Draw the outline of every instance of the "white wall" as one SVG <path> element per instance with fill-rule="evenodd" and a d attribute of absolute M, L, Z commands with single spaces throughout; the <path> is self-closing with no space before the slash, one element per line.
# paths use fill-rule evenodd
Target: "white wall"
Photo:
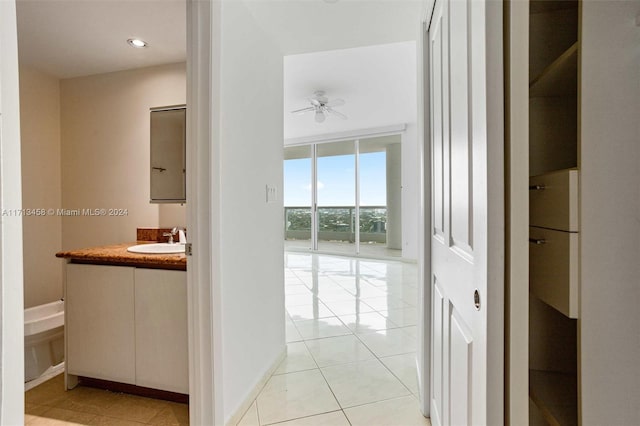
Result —
<path fill-rule="evenodd" d="M 280 356 L 285 349 L 284 316 L 283 205 L 281 195 L 276 203 L 265 203 L 265 185 L 275 185 L 282 195 L 283 133 L 282 117 L 283 101 L 283 54 L 255 22 L 242 1 L 222 2 L 220 129 L 219 149 L 221 169 L 212 171 L 220 175 L 220 240 L 212 243 L 219 244 L 222 336 L 221 344 L 213 348 L 222 359 L 222 368 L 216 370 L 215 375 L 222 374 L 224 413 L 215 415 L 227 421 L 245 401 L 258 382 Z"/>
<path fill-rule="evenodd" d="M 184 207 L 166 206 L 149 203 L 150 107 L 182 104 L 186 103 L 186 69 L 184 63 L 180 63 L 62 80 L 61 85 L 62 195 L 62 204 L 65 209 L 128 208 L 128 215 L 108 217 L 63 217 L 63 250 L 134 241 L 137 227 L 156 227 L 161 222 L 166 226 L 186 225 Z"/>
<path fill-rule="evenodd" d="M 186 227 L 186 204 L 158 204 L 159 214 L 157 226 L 161 228 L 171 228 L 177 226 L 182 227 Z"/>
<path fill-rule="evenodd" d="M 608 424 L 612 425 L 637 424 L 640 417 L 640 370 L 637 365 L 640 355 L 640 338 L 638 334 L 640 290 L 640 194 L 640 122 L 637 115 L 640 110 L 640 81 L 637 74 L 640 69 L 640 29 L 636 23 L 640 8 L 640 1 L 598 1 L 584 0 L 582 7 L 582 58 L 581 192 L 581 265 L 580 338 L 581 361 L 582 419 L 584 425 Z"/>
<path fill-rule="evenodd" d="M 402 136 L 402 171 L 401 169 L 402 178 L 402 257 L 406 259 L 411 259 L 416 260 L 418 255 L 418 241 L 419 237 L 418 230 L 418 221 L 420 209 L 420 199 L 421 185 L 419 171 L 418 127 L 415 122 L 407 123 L 407 127 Z"/>
<path fill-rule="evenodd" d="M 23 386 L 24 376 L 23 305 L 22 242 L 22 221 L 20 216 L 3 216 L 0 222 L 0 424 L 15 425 L 24 424 L 24 399 Z M 15 1 L 0 1 L 0 153 L 0 209 L 19 209 L 21 205 L 21 187 L 19 93 L 17 39 Z"/>
<path fill-rule="evenodd" d="M 60 80 L 27 66 L 20 66 L 21 151 L 22 169 L 22 194 L 24 207 L 35 209 L 61 209 L 60 116 Z M 63 297 L 62 280 L 63 263 L 53 255 L 62 249 L 62 217 L 55 215 L 25 216 L 23 220 L 24 286 L 25 308 L 54 301 Z"/>

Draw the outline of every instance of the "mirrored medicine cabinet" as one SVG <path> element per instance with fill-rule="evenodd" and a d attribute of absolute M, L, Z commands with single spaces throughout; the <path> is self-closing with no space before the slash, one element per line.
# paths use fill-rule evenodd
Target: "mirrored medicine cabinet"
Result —
<path fill-rule="evenodd" d="M 186 105 L 181 105 L 173 106 L 150 108 L 150 203 L 186 203 Z"/>

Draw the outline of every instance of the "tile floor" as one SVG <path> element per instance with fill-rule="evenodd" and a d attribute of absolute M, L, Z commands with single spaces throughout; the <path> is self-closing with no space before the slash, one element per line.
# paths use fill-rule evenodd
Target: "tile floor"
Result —
<path fill-rule="evenodd" d="M 268 381 L 238 425 L 313 425 L 414 426 L 431 424 L 420 414 L 417 397 L 418 389 L 415 360 L 417 311 L 416 305 L 418 294 L 416 265 L 394 261 L 383 261 L 287 252 L 285 256 L 285 281 L 287 357 Z"/>
<path fill-rule="evenodd" d="M 107 425 L 111 426 L 170 425 L 189 425 L 188 405 L 112 392 L 81 386 L 65 393 L 63 375 L 60 375 L 30 390 L 25 393 L 25 425 Z"/>
<path fill-rule="evenodd" d="M 387 248 L 385 244 L 367 243 L 362 242 L 360 246 L 360 256 L 372 258 L 398 258 L 402 257 L 402 250 Z M 355 243 L 332 241 L 319 241 L 319 252 L 328 253 L 334 253 L 347 256 L 355 252 Z M 296 252 L 303 252 L 308 253 L 310 249 L 311 244 L 310 240 L 285 240 L 285 250 Z"/>

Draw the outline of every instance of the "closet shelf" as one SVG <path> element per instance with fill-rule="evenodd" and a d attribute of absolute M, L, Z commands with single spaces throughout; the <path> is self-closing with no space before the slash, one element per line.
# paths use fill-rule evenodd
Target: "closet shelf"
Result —
<path fill-rule="evenodd" d="M 530 370 L 529 375 L 530 398 L 540 410 L 549 424 L 561 426 L 572 426 L 578 424 L 577 381 L 577 374 L 572 374 L 538 370 Z"/>
<path fill-rule="evenodd" d="M 578 43 L 576 42 L 564 52 L 554 61 L 544 69 L 540 75 L 531 80 L 530 85 L 530 97 L 547 97 L 577 95 L 577 73 Z"/>

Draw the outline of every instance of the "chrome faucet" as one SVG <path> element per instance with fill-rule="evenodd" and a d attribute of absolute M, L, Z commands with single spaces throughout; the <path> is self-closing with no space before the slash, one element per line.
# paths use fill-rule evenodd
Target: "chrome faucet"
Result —
<path fill-rule="evenodd" d="M 170 244 L 174 244 L 174 236 L 178 233 L 178 229 L 179 228 L 175 227 L 169 232 L 164 232 L 163 235 L 165 237 L 169 237 L 168 243 Z"/>
<path fill-rule="evenodd" d="M 186 244 L 187 242 L 185 233 L 185 229 L 178 228 L 179 242 L 181 244 Z"/>

